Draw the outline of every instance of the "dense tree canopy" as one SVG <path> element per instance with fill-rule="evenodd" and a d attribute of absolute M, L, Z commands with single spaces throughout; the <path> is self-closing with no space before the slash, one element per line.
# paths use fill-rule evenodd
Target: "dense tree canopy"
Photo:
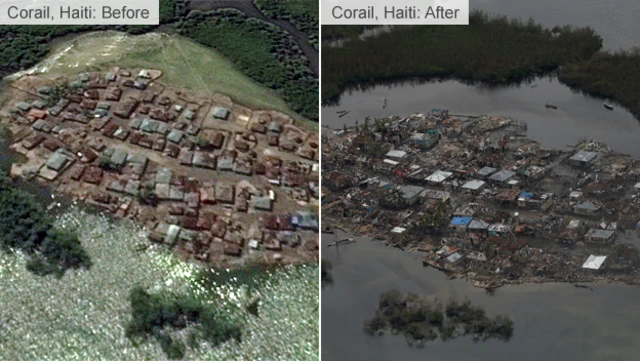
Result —
<path fill-rule="evenodd" d="M 71 233 L 54 229 L 52 225 L 53 219 L 47 215 L 31 195 L 14 187 L 10 179 L 4 175 L 0 175 L 0 245 L 5 251 L 20 250 L 30 257 L 27 266 L 29 270 L 37 274 L 44 275 L 53 274 L 60 277 L 69 269 L 89 268 L 91 264 L 90 257 L 83 248 L 76 235 Z"/>
<path fill-rule="evenodd" d="M 203 340 L 214 346 L 232 339 L 241 342 L 241 328 L 219 315 L 214 306 L 191 297 L 173 294 L 167 292 L 151 294 L 140 287 L 135 287 L 130 294 L 131 312 L 132 318 L 126 329 L 126 335 L 135 342 L 151 337 L 157 340 L 168 357 L 172 359 L 180 359 L 184 357 L 187 345 L 171 332 L 190 328 L 189 341 L 193 347 L 198 341 Z"/>
<path fill-rule="evenodd" d="M 361 27 L 323 27 L 323 39 L 341 39 L 345 41 L 343 46 L 323 47 L 322 58 L 323 69 L 322 86 L 322 102 L 336 100 L 346 88 L 374 84 L 378 82 L 417 78 L 429 79 L 438 78 L 456 78 L 464 81 L 503 84 L 521 81 L 530 77 L 552 71 L 565 64 L 585 61 L 601 48 L 602 39 L 590 28 L 557 27 L 553 29 L 545 29 L 532 21 L 509 20 L 505 17 L 491 17 L 475 10 L 470 16 L 470 24 L 466 26 L 410 26 L 396 27 L 390 32 L 382 32 L 373 38 L 361 39 L 357 35 L 362 31 Z M 331 30 L 325 35 L 325 28 Z"/>

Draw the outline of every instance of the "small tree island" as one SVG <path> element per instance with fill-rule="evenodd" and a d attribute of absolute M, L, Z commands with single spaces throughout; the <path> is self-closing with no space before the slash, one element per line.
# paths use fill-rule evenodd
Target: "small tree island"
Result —
<path fill-rule="evenodd" d="M 445 341 L 462 336 L 471 336 L 475 342 L 487 340 L 493 338 L 507 342 L 513 336 L 514 324 L 512 320 L 505 316 L 499 315 L 492 318 L 487 316 L 482 308 L 473 306 L 469 299 L 461 303 L 452 298 L 444 305 L 438 301 L 430 301 L 425 298 L 411 293 L 405 294 L 397 290 L 392 290 L 381 294 L 378 308 L 374 317 L 364 322 L 364 331 L 371 335 L 382 335 L 388 330 L 392 332 L 404 335 L 410 345 L 424 346 L 426 342 L 438 339 Z"/>

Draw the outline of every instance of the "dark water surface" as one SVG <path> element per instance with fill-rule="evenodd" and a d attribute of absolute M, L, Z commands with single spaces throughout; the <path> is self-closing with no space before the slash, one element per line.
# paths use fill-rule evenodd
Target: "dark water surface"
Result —
<path fill-rule="evenodd" d="M 587 361 L 637 360 L 640 349 L 640 288 L 620 285 L 596 285 L 593 292 L 566 284 L 525 285 L 502 287 L 491 295 L 463 280 L 448 281 L 445 275 L 431 268 L 423 268 L 418 254 L 387 248 L 377 242 L 362 238 L 356 243 L 342 246 L 338 249 L 325 247 L 336 236 L 323 234 L 322 256 L 332 262 L 333 284 L 322 288 L 322 358 L 328 361 L 381 361 L 385 360 L 440 361 L 582 360 Z M 337 128 L 363 121 L 365 116 L 376 117 L 428 112 L 433 108 L 449 109 L 452 114 L 485 114 L 506 116 L 528 123 L 528 135 L 546 146 L 560 148 L 584 138 L 594 138 L 605 141 L 616 150 L 640 158 L 640 123 L 629 112 L 616 106 L 615 111 L 607 111 L 603 106 L 603 100 L 590 97 L 572 91 L 554 79 L 545 78 L 526 85 L 493 89 L 467 86 L 454 81 L 436 84 L 379 86 L 364 92 L 344 93 L 339 106 L 325 107 L 322 111 L 322 124 Z M 507 343 L 493 340 L 476 344 L 468 337 L 445 342 L 435 341 L 422 349 L 409 347 L 402 336 L 370 337 L 363 332 L 362 322 L 374 314 L 380 294 L 393 288 L 445 300 L 450 297 L 469 298 L 476 304 L 485 307 L 488 315 L 505 314 L 515 321 L 515 336 Z M 640 0 L 601 1 L 597 0 L 470 0 L 471 7 L 493 13 L 526 19 L 531 18 L 547 27 L 567 24 L 592 27 L 604 38 L 604 48 L 610 50 L 629 49 L 640 45 Z M 350 110 L 350 114 L 341 119 L 337 117 L 336 110 Z M 559 110 L 546 110 L 545 103 L 555 104 Z M 386 109 L 381 108 L 385 98 L 389 101 Z M 629 241 L 637 245 L 637 236 Z M 348 236 L 340 232 L 337 237 Z"/>
<path fill-rule="evenodd" d="M 376 117 L 394 115 L 402 116 L 418 112 L 427 112 L 434 108 L 448 109 L 454 114 L 460 113 L 502 115 L 526 122 L 529 127 L 529 136 L 542 142 L 545 146 L 561 148 L 569 144 L 573 144 L 582 138 L 594 138 L 605 141 L 616 150 L 640 157 L 640 123 L 626 110 L 617 106 L 613 112 L 603 108 L 603 99 L 593 98 L 571 90 L 555 79 L 544 78 L 536 80 L 531 84 L 490 89 L 482 87 L 470 87 L 455 81 L 434 84 L 379 86 L 364 92 L 356 91 L 343 94 L 339 105 L 322 108 L 322 125 L 341 128 L 343 124 L 352 125 L 358 119 L 361 123 L 365 116 Z M 558 25 L 591 26 L 603 37 L 604 48 L 609 50 L 628 49 L 640 46 L 640 1 L 634 0 L 601 1 L 597 0 L 536 0 L 470 0 L 471 8 L 515 18 L 530 18 L 546 27 Z M 339 109 L 351 111 L 349 115 L 339 119 L 336 113 Z M 543 106 L 547 103 L 557 105 L 558 111 L 548 110 Z M 387 109 L 382 109 L 385 98 L 388 102 Z"/>
<path fill-rule="evenodd" d="M 543 78 L 528 84 L 517 86 L 490 88 L 475 86 L 468 86 L 456 81 L 448 81 L 441 83 L 412 84 L 379 86 L 365 91 L 355 91 L 343 94 L 339 105 L 322 108 L 322 125 L 341 129 L 344 124 L 353 125 L 357 119 L 362 124 L 365 117 L 378 117 L 396 115 L 403 116 L 415 113 L 426 113 L 434 108 L 447 109 L 453 114 L 486 114 L 509 117 L 528 124 L 528 137 L 539 141 L 545 146 L 555 148 L 563 148 L 585 138 L 594 138 L 604 141 L 617 151 L 630 154 L 640 159 L 640 122 L 630 113 L 624 109 L 617 107 L 612 111 L 603 107 L 603 100 L 583 95 L 561 84 L 557 79 Z M 341 118 L 335 113 L 339 110 L 349 110 L 350 114 Z M 546 102 L 555 105 L 559 108 L 555 110 L 545 108 Z M 387 107 L 383 109 L 384 99 L 387 99 Z"/>
<path fill-rule="evenodd" d="M 363 237 L 356 243 L 341 246 L 338 250 L 325 247 L 335 236 L 325 234 L 323 238 L 323 257 L 331 261 L 334 283 L 322 288 L 322 361 L 385 361 L 390 360 L 467 361 L 488 360 L 493 361 L 586 360 L 636 360 L 640 335 L 640 313 L 637 305 L 640 298 L 640 287 L 614 285 L 594 285 L 594 291 L 576 288 L 568 284 L 541 284 L 500 287 L 493 296 L 463 280 L 447 280 L 444 274 L 432 268 L 423 268 L 418 253 L 407 253 Z M 409 347 L 402 336 L 369 336 L 363 331 L 362 322 L 374 315 L 380 293 L 395 289 L 445 300 L 452 296 L 461 299 L 468 297 L 474 304 L 484 307 L 489 316 L 500 314 L 508 315 L 515 323 L 514 337 L 507 343 L 495 340 L 475 343 L 468 337 L 445 342 L 437 341 L 428 344 L 422 349 Z M 343 232 L 336 237 L 346 237 Z"/>

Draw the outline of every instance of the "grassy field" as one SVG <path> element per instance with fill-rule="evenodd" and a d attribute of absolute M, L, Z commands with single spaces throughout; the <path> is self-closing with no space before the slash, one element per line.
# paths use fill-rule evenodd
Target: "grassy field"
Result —
<path fill-rule="evenodd" d="M 162 70 L 164 74 L 161 81 L 167 84 L 172 84 L 206 95 L 221 93 L 229 96 L 236 102 L 254 109 L 271 109 L 281 111 L 297 119 L 301 118 L 288 107 L 285 101 L 274 91 L 248 77 L 237 69 L 233 63 L 217 52 L 181 36 L 156 33 L 133 36 L 117 32 L 97 32 L 84 35 L 59 43 L 46 59 L 27 71 L 31 73 L 42 73 L 46 76 L 53 76 L 63 73 L 76 73 L 89 70 L 99 70 L 114 66 L 127 67 L 153 68 Z M 304 121 L 308 127 L 317 128 L 317 122 Z"/>
<path fill-rule="evenodd" d="M 192 12 L 189 18 L 175 26 L 179 33 L 203 45 L 215 49 L 229 58 L 240 71 L 262 84 L 278 92 L 294 111 L 311 120 L 318 120 L 318 79 L 309 67 L 309 62 L 290 35 L 275 25 L 253 18 L 249 18 L 241 12 L 231 9 L 224 9 L 213 12 L 203 13 Z"/>

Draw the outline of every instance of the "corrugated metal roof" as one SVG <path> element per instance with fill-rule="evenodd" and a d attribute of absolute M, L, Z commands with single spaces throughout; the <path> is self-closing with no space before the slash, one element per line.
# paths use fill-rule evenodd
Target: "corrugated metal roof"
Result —
<path fill-rule="evenodd" d="M 438 170 L 426 178 L 427 181 L 438 183 L 442 182 L 451 176 L 452 174 L 451 172 L 441 171 Z"/>
<path fill-rule="evenodd" d="M 476 180 L 471 180 L 463 185 L 462 188 L 466 189 L 470 189 L 475 190 L 480 189 L 485 183 L 484 181 Z"/>
<path fill-rule="evenodd" d="M 472 217 L 470 216 L 455 216 L 457 217 L 453 217 L 450 223 L 450 224 L 455 226 L 460 225 L 467 225 L 472 221 Z"/>
<path fill-rule="evenodd" d="M 507 170 L 501 170 L 490 177 L 491 180 L 502 182 L 508 180 L 515 175 L 515 173 L 511 171 Z"/>
<path fill-rule="evenodd" d="M 585 262 L 582 267 L 583 268 L 592 269 L 596 270 L 600 268 L 604 262 L 606 260 L 607 256 L 600 256 L 590 255 Z"/>
<path fill-rule="evenodd" d="M 589 162 L 594 159 L 597 155 L 597 153 L 585 151 L 580 151 L 570 158 L 570 160 L 582 162 Z"/>

